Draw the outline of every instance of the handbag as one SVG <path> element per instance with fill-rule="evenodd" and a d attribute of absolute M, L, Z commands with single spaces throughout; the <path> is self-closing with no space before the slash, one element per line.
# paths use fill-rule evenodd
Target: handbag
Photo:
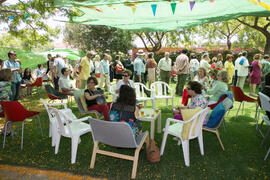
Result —
<path fill-rule="evenodd" d="M 96 103 L 99 104 L 107 104 L 106 99 L 102 96 L 98 96 L 96 99 Z M 102 94 L 100 95 L 104 94 L 104 91 L 100 89 L 101 90 L 97 90 L 93 92 L 94 95 L 98 94 Z"/>
<path fill-rule="evenodd" d="M 150 140 L 149 146 L 148 146 L 147 150 L 146 154 L 147 152 L 147 158 L 150 162 L 154 163 L 155 162 L 159 162 L 160 160 L 160 151 L 158 147 L 156 146 L 156 142 L 154 140 Z"/>
<path fill-rule="evenodd" d="M 119 72 L 125 71 L 124 70 L 124 69 L 122 65 L 118 64 L 115 66 L 116 72 L 120 73 Z"/>

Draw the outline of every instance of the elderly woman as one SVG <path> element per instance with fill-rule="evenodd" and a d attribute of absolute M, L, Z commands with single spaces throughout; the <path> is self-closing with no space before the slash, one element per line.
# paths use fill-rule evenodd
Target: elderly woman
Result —
<path fill-rule="evenodd" d="M 173 109 L 174 117 L 174 119 L 177 119 L 182 120 L 181 109 L 187 109 L 185 108 L 194 109 L 198 107 L 205 108 L 207 105 L 207 101 L 202 94 L 202 86 L 199 82 L 195 81 L 190 81 L 188 84 L 187 89 L 186 87 L 188 95 L 191 96 L 191 100 L 188 106 L 184 106 Z"/>
<path fill-rule="evenodd" d="M 200 83 L 203 87 L 203 89 L 207 89 L 209 86 L 209 81 L 207 77 L 207 73 L 205 68 L 201 67 L 198 69 L 198 74 L 194 77 L 193 81 L 196 81 Z"/>
<path fill-rule="evenodd" d="M 87 103 L 88 110 L 95 110 L 104 115 L 104 119 L 108 121 L 109 119 L 109 108 L 111 103 L 103 104 L 98 104 L 97 98 L 103 96 L 101 97 L 107 98 L 107 96 L 103 94 L 97 94 L 94 92 L 99 91 L 102 89 L 94 87 L 99 83 L 95 77 L 89 77 L 87 80 L 87 84 L 88 88 L 84 91 L 84 96 L 86 100 L 86 105 Z"/>
<path fill-rule="evenodd" d="M 228 73 L 225 71 L 219 71 L 217 75 L 217 81 L 213 87 L 207 91 L 207 95 L 210 95 L 209 104 L 213 104 L 216 103 L 221 95 L 226 93 L 228 90 L 228 86 L 227 84 L 229 81 Z"/>
<path fill-rule="evenodd" d="M 134 83 L 131 79 L 130 81 L 130 78 L 132 74 L 133 73 L 129 70 L 125 70 L 123 73 L 123 79 L 119 81 L 118 82 L 116 86 L 116 94 L 118 94 L 122 85 L 126 85 L 131 87 L 134 88 L 135 86 L 134 87 Z"/>
<path fill-rule="evenodd" d="M 228 84 L 231 84 L 232 83 L 232 79 L 234 74 L 234 66 L 232 61 L 233 59 L 233 55 L 231 54 L 227 54 L 226 57 L 226 59 L 224 67 L 227 72 L 228 72 L 229 80 Z"/>
<path fill-rule="evenodd" d="M 95 77 L 96 77 L 98 81 L 98 86 L 100 83 L 101 72 L 100 61 L 100 56 L 98 55 L 96 55 L 93 60 L 94 60 L 95 73 Z"/>
<path fill-rule="evenodd" d="M 150 90 L 151 84 L 155 82 L 155 72 L 157 65 L 157 64 L 154 58 L 154 54 L 153 53 L 149 53 L 148 56 L 146 64 L 146 66 L 148 73 L 148 87 Z"/>
<path fill-rule="evenodd" d="M 256 85 L 261 83 L 261 72 L 262 66 L 260 62 L 260 56 L 259 54 L 255 54 L 252 62 L 252 70 L 250 76 L 250 95 L 256 97 L 258 96 L 255 94 L 256 90 Z"/>

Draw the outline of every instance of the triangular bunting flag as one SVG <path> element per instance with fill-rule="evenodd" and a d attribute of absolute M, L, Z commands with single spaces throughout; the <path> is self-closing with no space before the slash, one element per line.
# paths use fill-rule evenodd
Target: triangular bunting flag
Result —
<path fill-rule="evenodd" d="M 27 19 L 30 15 L 29 14 L 25 14 L 24 20 L 26 21 Z"/>
<path fill-rule="evenodd" d="M 9 18 L 9 20 L 13 20 L 14 16 L 15 15 L 10 15 Z"/>
<path fill-rule="evenodd" d="M 195 1 L 190 1 L 190 10 L 192 11 L 193 8 L 195 4 Z"/>
<path fill-rule="evenodd" d="M 171 7 L 173 14 L 175 13 L 176 5 L 175 1 L 174 3 L 171 3 Z"/>
<path fill-rule="evenodd" d="M 137 7 L 135 6 L 131 8 L 133 9 L 132 10 L 133 14 L 135 14 L 136 10 Z"/>
<path fill-rule="evenodd" d="M 180 3 L 184 2 L 184 0 L 179 0 Z"/>
<path fill-rule="evenodd" d="M 155 17 L 156 12 L 157 4 L 153 4 L 151 5 L 153 14 Z"/>

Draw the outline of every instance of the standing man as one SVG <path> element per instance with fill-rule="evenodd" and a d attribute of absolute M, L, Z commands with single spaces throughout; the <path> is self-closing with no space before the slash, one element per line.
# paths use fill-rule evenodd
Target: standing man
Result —
<path fill-rule="evenodd" d="M 145 72 L 145 64 L 143 63 L 143 59 L 145 54 L 143 50 L 141 49 L 139 49 L 137 55 L 138 55 L 134 61 L 134 82 L 139 82 L 145 84 L 144 74 Z M 151 96 L 151 92 L 146 90 L 145 88 L 144 90 L 145 94 L 149 97 Z"/>
<path fill-rule="evenodd" d="M 187 49 L 183 49 L 181 52 L 181 54 L 176 58 L 175 67 L 176 74 L 178 75 L 178 81 L 176 87 L 176 94 L 181 96 L 183 94 L 183 90 L 186 80 L 188 72 L 189 64 L 189 59 L 187 55 L 188 51 Z"/>
<path fill-rule="evenodd" d="M 249 63 L 247 57 L 247 53 L 245 50 L 243 53 L 242 51 L 242 56 L 236 59 L 235 64 L 235 69 L 237 72 L 237 77 L 238 75 L 237 82 L 236 86 L 241 87 L 239 88 L 243 89 L 245 82 L 246 78 L 248 75 L 248 71 Z"/>
<path fill-rule="evenodd" d="M 100 63 L 101 73 L 101 79 L 100 86 L 98 87 L 103 88 L 104 82 L 105 80 L 105 91 L 108 91 L 109 90 L 110 82 L 110 57 L 106 52 L 103 56 L 103 58 Z"/>
<path fill-rule="evenodd" d="M 58 91 L 59 91 L 59 83 L 58 85 L 59 79 L 62 75 L 61 71 L 62 69 L 62 68 L 66 67 L 65 61 L 58 55 L 57 55 L 54 61 L 54 82 L 55 90 Z"/>
<path fill-rule="evenodd" d="M 172 68 L 172 60 L 168 57 L 170 56 L 169 52 L 165 52 L 165 57 L 161 59 L 160 60 L 158 64 L 158 68 L 160 69 L 160 75 L 161 81 L 166 82 L 169 86 L 170 79 L 170 75 Z"/>
<path fill-rule="evenodd" d="M 4 60 L 3 69 L 10 69 L 13 75 L 13 78 L 11 86 L 12 96 L 11 100 L 13 101 L 17 101 L 19 98 L 20 87 L 21 81 L 22 79 L 20 75 L 21 71 L 21 67 L 19 63 L 17 62 L 16 61 L 17 56 L 15 51 L 10 51 L 9 50 L 8 55 L 9 60 L 5 61 Z"/>
<path fill-rule="evenodd" d="M 124 67 L 132 72 L 131 77 L 130 75 L 130 79 L 133 79 L 133 76 L 134 72 L 132 58 L 132 54 L 128 54 L 128 56 L 124 63 Z"/>
<path fill-rule="evenodd" d="M 134 80 L 135 82 L 139 82 L 144 84 L 145 83 L 144 78 L 145 68 L 145 64 L 143 63 L 144 53 L 142 49 L 140 49 L 137 54 L 137 56 L 135 60 L 134 61 L 134 74 L 135 76 Z"/>
<path fill-rule="evenodd" d="M 87 84 L 87 80 L 90 76 L 91 69 L 90 60 L 92 56 L 91 52 L 87 52 L 85 57 L 82 58 L 81 61 L 79 68 L 79 73 L 80 71 L 79 75 L 80 83 L 80 89 L 85 89 Z"/>

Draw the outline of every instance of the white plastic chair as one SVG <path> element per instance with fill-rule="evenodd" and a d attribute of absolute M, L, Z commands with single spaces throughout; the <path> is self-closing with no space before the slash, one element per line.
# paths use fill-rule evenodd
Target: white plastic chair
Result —
<path fill-rule="evenodd" d="M 115 84 L 110 86 L 109 87 L 109 91 L 111 95 L 112 93 L 113 97 L 113 102 L 116 102 L 117 96 L 116 91 L 115 93 L 116 89 L 116 85 Z"/>
<path fill-rule="evenodd" d="M 189 151 L 189 140 L 191 139 L 198 138 L 200 149 L 201 154 L 204 155 L 203 141 L 202 128 L 203 122 L 206 116 L 210 110 L 210 108 L 205 108 L 194 115 L 190 120 L 186 121 L 182 121 L 171 118 L 167 119 L 162 142 L 161 148 L 160 155 L 163 155 L 165 147 L 168 134 L 170 134 L 180 139 L 178 143 L 179 145 L 182 141 L 182 146 L 185 163 L 186 167 L 190 165 Z M 189 130 L 188 136 L 189 137 L 185 140 L 182 139 L 182 131 L 183 125 L 189 123 L 189 122 L 193 122 L 192 123 Z M 174 122 L 174 124 L 170 125 L 170 122 Z"/>
<path fill-rule="evenodd" d="M 270 112 L 270 98 L 266 95 L 260 92 L 259 91 L 259 96 L 261 104 L 261 106 L 262 110 Z M 261 132 L 261 126 L 262 128 L 264 121 L 269 127 L 270 125 L 270 121 L 267 115 L 262 114 L 262 121 L 260 125 L 257 130 Z M 261 143 L 261 147 L 263 145 L 266 139 L 270 132 L 270 127 L 265 135 L 264 135 L 261 133 L 264 138 L 263 139 Z M 270 152 L 270 148 L 269 148 L 264 159 L 265 160 L 266 160 Z"/>
<path fill-rule="evenodd" d="M 147 97 L 145 93 L 145 89 L 146 90 L 150 92 L 151 92 L 151 90 L 147 88 L 144 84 L 136 82 L 135 84 L 134 82 L 136 96 L 136 100 L 139 101 L 144 101 L 144 108 L 146 108 L 146 102 L 147 100 L 151 100 L 152 102 L 152 106 L 154 106 L 154 99 L 151 97 Z"/>
<path fill-rule="evenodd" d="M 156 101 L 158 99 L 166 99 L 166 106 L 168 106 L 168 99 L 171 99 L 172 103 L 172 109 L 174 105 L 173 102 L 174 95 L 173 90 L 173 89 L 169 87 L 169 85 L 167 83 L 159 81 L 158 81 L 156 82 L 155 82 L 151 84 L 152 96 L 154 100 L 154 104 L 153 107 L 155 107 Z M 166 91 L 169 91 L 170 95 L 166 93 L 168 92 Z"/>
<path fill-rule="evenodd" d="M 48 109 L 49 107 L 58 106 L 65 106 L 63 107 L 65 108 L 60 110 L 66 112 L 70 109 L 67 109 L 67 105 L 64 103 L 47 103 L 44 99 L 40 98 L 40 99 L 46 110 L 47 111 L 50 123 L 49 126 L 49 137 L 52 137 L 52 145 L 54 148 L 55 144 L 55 137 L 54 135 L 56 131 L 56 124 L 57 126 L 56 122 L 55 117 L 53 117 L 51 113 L 50 114 Z"/>
<path fill-rule="evenodd" d="M 82 122 L 83 121 L 88 120 L 89 116 L 84 118 L 78 119 L 72 119 L 70 116 L 63 112 L 57 109 L 50 107 L 48 108 L 50 113 L 54 115 L 55 115 L 57 124 L 58 125 L 57 130 L 55 134 L 55 154 L 57 154 L 58 153 L 61 136 L 67 137 L 72 139 L 72 143 L 71 160 L 71 164 L 75 163 L 76 159 L 77 149 L 79 141 L 80 136 L 92 131 L 90 125 L 86 123 Z"/>

